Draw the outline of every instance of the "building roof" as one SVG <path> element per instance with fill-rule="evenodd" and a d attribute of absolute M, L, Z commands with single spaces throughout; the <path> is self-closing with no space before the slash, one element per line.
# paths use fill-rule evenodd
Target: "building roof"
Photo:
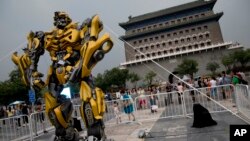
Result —
<path fill-rule="evenodd" d="M 211 0 L 207 1 L 203 0 L 200 0 L 192 2 L 177 6 L 153 12 L 141 15 L 135 17 L 131 17 L 128 22 L 120 23 L 119 24 L 121 27 L 126 28 L 126 26 L 142 21 L 147 20 L 154 18 L 163 16 L 172 14 L 178 12 L 180 12 L 186 10 L 192 9 L 197 7 L 204 6 L 206 5 L 211 7 L 211 9 L 213 8 L 217 0 Z"/>
<path fill-rule="evenodd" d="M 215 14 L 207 16 L 206 16 L 202 18 L 195 19 L 191 21 L 184 22 L 170 26 L 160 27 L 146 31 L 135 33 L 127 35 L 121 36 L 120 38 L 124 40 L 128 40 L 132 38 L 143 36 L 156 33 L 157 32 L 161 32 L 171 30 L 178 28 L 180 28 L 184 26 L 192 25 L 196 23 L 200 23 L 209 21 L 214 20 L 218 21 L 221 17 L 223 14 L 223 12 L 221 12 L 216 14 Z"/>

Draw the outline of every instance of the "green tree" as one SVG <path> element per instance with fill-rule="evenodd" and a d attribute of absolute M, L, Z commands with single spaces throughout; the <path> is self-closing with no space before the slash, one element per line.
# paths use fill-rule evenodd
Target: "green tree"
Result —
<path fill-rule="evenodd" d="M 104 76 L 102 74 L 98 73 L 96 77 L 94 79 L 95 85 L 103 90 L 106 90 L 107 88 L 107 81 L 104 80 Z"/>
<path fill-rule="evenodd" d="M 216 70 L 221 67 L 220 66 L 218 63 L 214 62 L 209 62 L 208 64 L 207 62 L 206 69 L 212 72 L 212 74 L 215 74 Z"/>
<path fill-rule="evenodd" d="M 139 75 L 133 72 L 131 73 L 129 73 L 129 79 L 132 84 L 133 82 L 135 89 L 137 85 L 137 83 L 140 79 Z"/>
<path fill-rule="evenodd" d="M 16 70 L 11 71 L 9 75 L 9 79 L 3 82 L 0 82 L 0 104 L 2 104 L 6 105 L 16 100 L 23 100 L 28 101 L 28 90 L 29 88 L 25 86 L 21 80 L 21 76 L 19 72 L 20 71 L 16 69 Z"/>
<path fill-rule="evenodd" d="M 151 71 L 149 72 L 145 75 L 144 81 L 147 83 L 148 86 L 151 86 L 153 81 L 153 79 L 157 74 L 155 72 Z"/>
<path fill-rule="evenodd" d="M 250 60 L 250 56 L 249 53 L 250 51 L 249 50 L 243 51 L 245 50 L 242 50 L 234 52 L 233 56 L 235 61 L 241 64 L 241 66 L 243 69 Z"/>
<path fill-rule="evenodd" d="M 101 88 L 105 91 L 110 89 L 112 87 L 110 86 L 125 87 L 126 82 L 129 78 L 129 71 L 126 69 L 125 69 L 114 68 L 110 70 L 106 70 L 103 74 L 98 74 L 96 78 L 94 79 L 95 81 L 96 86 L 100 87 Z"/>
<path fill-rule="evenodd" d="M 230 55 L 223 56 L 221 62 L 227 70 L 231 70 L 232 66 L 234 63 L 234 59 L 232 54 Z"/>
<path fill-rule="evenodd" d="M 183 75 L 188 74 L 192 77 L 194 73 L 196 73 L 198 70 L 198 65 L 197 61 L 190 59 L 184 59 L 182 63 L 175 68 L 175 72 L 176 71 L 181 75 Z"/>

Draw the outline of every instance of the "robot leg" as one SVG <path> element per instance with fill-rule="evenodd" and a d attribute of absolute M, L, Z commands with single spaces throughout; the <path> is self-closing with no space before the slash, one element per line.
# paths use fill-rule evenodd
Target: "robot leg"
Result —
<path fill-rule="evenodd" d="M 105 140 L 106 138 L 106 136 L 104 130 L 105 126 L 104 125 L 103 119 L 103 115 L 105 111 L 105 106 L 104 95 L 100 88 L 91 89 L 87 83 L 83 81 L 81 84 L 80 96 L 82 101 L 82 104 L 80 108 L 80 112 L 83 120 L 87 129 L 87 132 L 88 136 L 92 136 L 96 137 L 100 140 Z"/>
<path fill-rule="evenodd" d="M 72 101 L 68 100 L 60 104 L 58 103 L 57 102 L 56 98 L 53 97 L 50 93 L 46 93 L 45 96 L 45 98 L 46 112 L 51 123 L 55 126 L 56 130 L 55 132 L 56 136 L 55 140 L 58 141 L 78 141 L 80 137 L 78 132 L 75 128 L 74 130 L 71 119 L 71 115 L 73 111 L 73 107 L 71 102 Z"/>

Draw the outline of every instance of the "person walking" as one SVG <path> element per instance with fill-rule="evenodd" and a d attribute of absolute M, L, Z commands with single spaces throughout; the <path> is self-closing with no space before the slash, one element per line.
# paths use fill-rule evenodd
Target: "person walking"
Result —
<path fill-rule="evenodd" d="M 188 82 L 189 85 L 187 87 L 189 88 L 190 92 L 190 94 L 192 98 L 193 103 L 195 103 L 195 92 L 193 88 L 194 88 L 194 84 L 192 79 L 191 78 Z"/>
<path fill-rule="evenodd" d="M 171 94 L 172 90 L 172 86 L 168 81 L 166 87 L 167 96 L 167 100 L 165 100 L 165 104 L 167 107 L 168 104 L 172 104 L 173 103 L 172 92 Z"/>
<path fill-rule="evenodd" d="M 8 119 L 9 117 L 9 122 L 10 126 L 13 126 L 14 121 L 12 117 L 14 116 L 15 112 L 13 107 L 9 106 L 7 111 Z"/>
<path fill-rule="evenodd" d="M 122 96 L 121 95 L 121 100 L 123 100 L 124 111 L 128 116 L 129 122 L 131 119 L 130 117 L 132 116 L 133 117 L 133 121 L 135 121 L 135 117 L 133 113 L 134 110 L 133 105 L 132 99 L 131 96 L 124 92 L 126 91 L 122 90 L 120 92 Z"/>
<path fill-rule="evenodd" d="M 145 109 L 146 107 L 146 100 L 145 93 L 144 88 L 143 90 L 140 86 L 138 90 L 137 93 L 138 91 L 138 95 L 139 105 L 140 109 Z"/>
<path fill-rule="evenodd" d="M 179 104 L 182 104 L 182 98 L 181 98 L 183 94 L 184 90 L 184 88 L 181 83 L 182 82 L 178 82 L 177 88 L 178 92 L 177 91 L 178 96 L 178 100 Z"/>
<path fill-rule="evenodd" d="M 222 71 L 222 74 L 221 85 L 223 85 L 222 88 L 222 93 L 225 94 L 225 99 L 227 99 L 231 98 L 231 90 L 230 86 L 231 82 L 230 78 L 226 75 L 225 71 Z"/>
<path fill-rule="evenodd" d="M 114 114 L 115 112 L 116 122 L 117 124 L 122 122 L 121 119 L 119 107 L 117 101 L 114 101 L 113 106 Z"/>
<path fill-rule="evenodd" d="M 215 77 L 212 77 L 210 81 L 209 81 L 211 88 L 211 97 L 215 99 L 215 97 L 217 94 L 217 87 L 216 89 L 217 83 Z"/>
<path fill-rule="evenodd" d="M 232 80 L 232 84 L 235 86 L 238 84 L 240 84 L 240 79 L 238 75 L 237 76 L 237 71 L 236 70 L 232 70 L 231 73 Z M 234 92 L 232 95 L 232 101 L 233 103 L 236 103 L 236 97 Z M 236 107 L 236 105 L 234 104 L 233 107 Z M 235 91 L 234 89 L 233 91 Z"/>
<path fill-rule="evenodd" d="M 23 119 L 23 126 L 27 126 L 26 125 L 28 126 L 29 121 L 28 120 L 28 114 L 29 116 L 28 107 L 26 104 L 23 104 L 22 108 L 21 111 L 22 109 Z"/>
<path fill-rule="evenodd" d="M 16 105 L 16 107 L 15 114 L 18 128 L 17 128 L 18 130 L 21 126 L 21 118 L 22 112 L 21 111 L 22 105 Z"/>
<path fill-rule="evenodd" d="M 37 101 L 36 104 L 37 119 L 37 122 L 39 122 L 39 120 L 42 125 L 43 131 L 45 133 L 49 133 L 46 131 L 45 124 L 45 118 L 42 105 L 41 101 Z"/>

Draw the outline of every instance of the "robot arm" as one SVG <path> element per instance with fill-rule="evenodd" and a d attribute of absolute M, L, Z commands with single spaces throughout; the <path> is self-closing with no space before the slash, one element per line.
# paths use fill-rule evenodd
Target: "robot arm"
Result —
<path fill-rule="evenodd" d="M 13 53 L 12 57 L 12 61 L 17 65 L 21 73 L 22 79 L 26 86 L 32 86 L 35 90 L 39 90 L 43 88 L 45 85 L 45 84 L 41 79 L 42 76 L 43 78 L 43 74 L 37 71 L 37 66 L 40 56 L 44 54 L 44 45 L 43 47 L 44 33 L 41 31 L 35 32 L 35 33 L 31 31 L 28 35 L 27 37 L 28 41 L 27 47 L 23 49 L 24 53 L 23 55 L 19 56 L 18 56 L 17 52 Z"/>
<path fill-rule="evenodd" d="M 92 83 L 91 76 L 91 72 L 94 67 L 97 63 L 103 59 L 104 55 L 110 51 L 113 47 L 113 43 L 108 33 L 106 33 L 99 38 L 99 34 L 102 30 L 104 26 L 97 15 L 96 15 L 90 19 L 85 20 L 80 29 L 80 37 L 82 40 L 82 46 L 80 50 L 80 57 L 81 55 L 80 61 L 78 65 L 80 71 L 74 74 L 78 74 L 76 78 L 80 77 L 82 81 L 80 85 L 80 99 L 82 100 L 82 104 L 80 108 L 80 112 L 83 120 L 87 129 L 88 136 L 94 136 L 98 138 L 98 139 L 105 138 L 104 128 L 103 117 L 105 111 L 105 107 L 104 94 L 101 89 L 95 87 Z"/>
<path fill-rule="evenodd" d="M 82 71 L 83 69 L 81 76 L 82 78 L 86 77 L 90 75 L 93 68 L 99 61 L 103 59 L 104 55 L 109 52 L 112 48 L 113 47 L 113 43 L 111 39 L 109 34 L 106 33 L 100 37 L 99 38 L 99 33 L 102 31 L 103 27 L 103 25 L 101 21 L 100 20 L 98 15 L 94 15 L 92 19 L 88 19 L 83 23 L 81 33 L 80 31 L 80 35 L 83 39 L 83 45 L 80 51 L 80 53 L 83 59 L 82 66 Z"/>

